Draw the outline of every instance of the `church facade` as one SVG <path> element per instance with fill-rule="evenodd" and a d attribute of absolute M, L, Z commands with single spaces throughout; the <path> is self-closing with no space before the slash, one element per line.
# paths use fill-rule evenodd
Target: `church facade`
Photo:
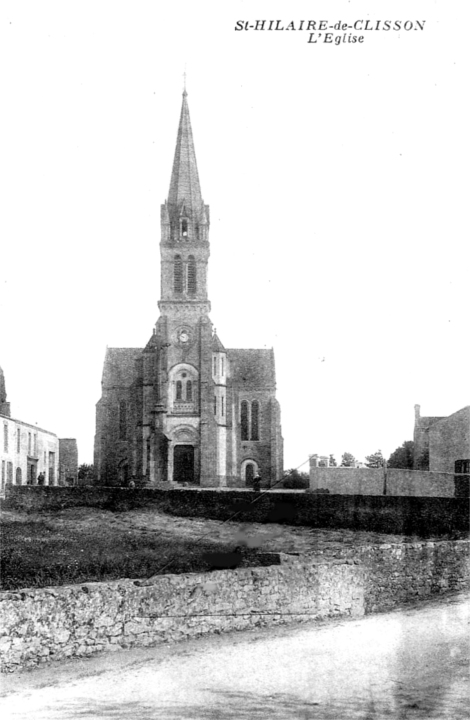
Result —
<path fill-rule="evenodd" d="M 210 214 L 202 199 L 186 92 L 184 92 L 168 199 L 161 208 L 161 277 L 160 314 L 152 335 L 144 348 L 107 348 L 102 377 L 102 395 L 96 406 L 95 469 L 98 483 L 124 485 L 133 480 L 148 486 L 169 487 L 192 484 L 207 487 L 251 486 L 254 475 L 260 474 L 262 486 L 270 486 L 281 478 L 283 470 L 283 443 L 276 389 L 274 354 L 273 349 L 226 349 L 212 326 L 207 288 Z"/>

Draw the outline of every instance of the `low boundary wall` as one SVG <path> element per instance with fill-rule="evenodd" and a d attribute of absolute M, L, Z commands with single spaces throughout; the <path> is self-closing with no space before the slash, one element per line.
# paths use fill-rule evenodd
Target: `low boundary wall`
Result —
<path fill-rule="evenodd" d="M 336 560 L 283 555 L 280 566 L 199 574 L 169 575 L 138 581 L 126 580 L 0 593 L 0 606 L 4 624 L 0 632 L 0 649 L 4 671 L 8 672 L 64 658 L 88 656 L 100 652 L 178 640 L 210 633 L 338 616 L 360 616 L 366 613 L 388 609 L 406 601 L 448 591 L 457 591 L 469 587 L 469 541 L 445 541 L 345 548 Z"/>
<path fill-rule="evenodd" d="M 427 537 L 469 531 L 470 505 L 466 497 L 418 497 L 316 494 L 305 492 L 276 491 L 259 494 L 251 491 L 231 490 L 227 491 L 187 489 L 164 490 L 152 489 L 130 489 L 90 486 L 69 488 L 42 486 L 8 486 L 4 507 L 24 511 L 56 510 L 79 506 L 96 507 L 115 511 L 154 507 L 160 511 L 180 516 L 201 517 L 228 521 L 236 512 L 236 520 L 243 522 L 282 523 L 320 528 L 346 528 L 396 534 L 417 535 Z"/>
<path fill-rule="evenodd" d="M 317 467 L 312 465 L 310 469 L 310 489 L 315 490 L 324 489 L 333 494 L 366 495 L 407 496 L 420 497 L 454 497 L 456 493 L 456 476 L 448 473 L 410 470 L 406 469 L 386 468 Z"/>

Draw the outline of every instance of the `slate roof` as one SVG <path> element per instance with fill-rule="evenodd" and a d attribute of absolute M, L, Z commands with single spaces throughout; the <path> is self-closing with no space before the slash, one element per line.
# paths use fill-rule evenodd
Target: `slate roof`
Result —
<path fill-rule="evenodd" d="M 448 418 L 445 416 L 439 416 L 434 417 L 428 416 L 422 416 L 421 418 L 420 416 L 417 426 L 419 428 L 424 428 L 424 429 L 428 428 L 435 423 Z"/>
<path fill-rule="evenodd" d="M 183 94 L 183 100 L 170 185 L 168 200 L 170 212 L 177 211 L 179 215 L 184 213 L 187 217 L 199 217 L 203 209 L 203 204 L 196 160 L 194 144 L 187 100 L 186 90 Z"/>
<path fill-rule="evenodd" d="M 461 414 L 464 418 L 466 415 L 470 415 L 470 405 L 468 406 L 464 406 L 464 407 L 448 416 L 440 418 L 425 418 L 426 420 L 429 419 L 433 420 L 433 421 L 432 425 L 445 421 L 447 421 L 452 418 Z"/>
<path fill-rule="evenodd" d="M 233 384 L 239 388 L 254 389 L 275 388 L 275 374 L 274 353 L 273 349 L 228 349 L 227 352 L 230 364 L 230 374 Z"/>
<path fill-rule="evenodd" d="M 220 352 L 225 353 L 226 351 L 217 334 L 215 332 L 212 339 L 212 348 L 213 352 Z"/>
<path fill-rule="evenodd" d="M 135 379 L 135 360 L 141 356 L 142 352 L 142 348 L 108 348 L 106 354 L 103 371 L 102 380 L 103 386 L 108 387 L 130 387 Z"/>

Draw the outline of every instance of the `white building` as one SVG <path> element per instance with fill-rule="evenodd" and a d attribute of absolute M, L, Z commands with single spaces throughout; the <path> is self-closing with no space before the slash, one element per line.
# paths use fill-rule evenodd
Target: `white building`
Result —
<path fill-rule="evenodd" d="M 7 484 L 25 485 L 30 484 L 37 484 L 54 485 L 58 484 L 59 452 L 59 439 L 55 434 L 14 418 L 10 417 L 10 406 L 6 399 L 5 383 L 2 371 L 0 367 L 0 475 L 2 493 Z"/>

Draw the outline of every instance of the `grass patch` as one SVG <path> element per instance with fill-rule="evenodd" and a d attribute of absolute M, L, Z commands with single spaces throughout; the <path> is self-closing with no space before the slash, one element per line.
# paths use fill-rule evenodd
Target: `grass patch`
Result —
<path fill-rule="evenodd" d="M 210 554 L 216 552 L 225 553 L 234 550 L 233 546 L 211 540 L 183 539 L 141 527 L 129 531 L 127 526 L 117 522 L 112 513 L 94 513 L 90 511 L 88 523 L 78 522 L 76 528 L 70 518 L 66 521 L 60 511 L 55 518 L 50 513 L 47 520 L 10 513 L 3 520 L 1 530 L 1 589 L 12 590 L 28 587 L 42 587 L 85 582 L 106 581 L 122 578 L 144 578 L 157 574 L 195 572 L 211 570 Z M 100 516 L 106 518 L 100 522 Z"/>

